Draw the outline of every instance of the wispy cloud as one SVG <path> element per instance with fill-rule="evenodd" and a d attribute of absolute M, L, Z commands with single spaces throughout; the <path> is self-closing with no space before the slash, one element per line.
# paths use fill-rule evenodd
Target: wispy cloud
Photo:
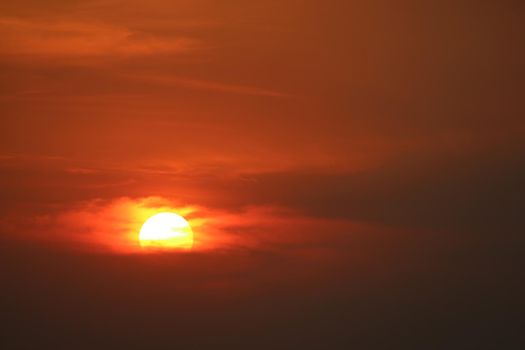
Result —
<path fill-rule="evenodd" d="M 141 226 L 146 219 L 159 212 L 175 212 L 183 216 L 189 221 L 194 233 L 193 252 L 214 251 L 259 251 L 276 252 L 284 249 L 300 251 L 322 243 L 330 245 L 325 238 L 329 236 L 333 238 L 355 231 L 364 233 L 371 228 L 348 221 L 327 220 L 303 217 L 292 210 L 275 206 L 246 206 L 235 212 L 198 205 L 185 205 L 164 197 L 118 197 L 107 200 L 97 199 L 72 203 L 53 212 L 32 216 L 28 228 L 28 213 L 22 216 L 15 213 L 0 216 L 0 229 L 19 238 L 26 238 L 53 242 L 68 246 L 78 246 L 85 250 L 100 251 L 111 251 L 117 253 L 138 253 L 143 252 L 139 246 L 138 235 Z"/>
<path fill-rule="evenodd" d="M 255 96 L 278 97 L 284 98 L 289 97 L 293 97 L 293 95 L 279 91 L 252 86 L 225 83 L 216 81 L 187 78 L 170 75 L 164 76 L 159 75 L 137 74 L 124 74 L 124 76 L 133 79 L 169 86 L 177 86 L 187 88 L 213 91 L 225 93 L 248 95 Z"/>
<path fill-rule="evenodd" d="M 198 47 L 198 40 L 188 37 L 162 37 L 140 32 L 134 31 L 126 27 L 100 23 L 65 21 L 31 21 L 22 19 L 0 18 L 0 36 L 3 42 L 0 48 L 0 56 L 13 56 L 76 57 L 95 56 L 111 57 L 132 56 L 158 54 L 171 54 L 188 52 Z"/>

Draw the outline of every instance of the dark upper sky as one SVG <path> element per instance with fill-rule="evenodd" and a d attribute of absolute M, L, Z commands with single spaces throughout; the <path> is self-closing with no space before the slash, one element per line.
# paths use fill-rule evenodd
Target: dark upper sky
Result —
<path fill-rule="evenodd" d="M 1 332 L 10 349 L 171 349 L 175 348 L 280 349 L 441 349 L 518 348 L 518 318 L 523 289 L 517 266 L 524 242 L 525 119 L 523 26 L 525 7 L 523 1 L 405 1 L 301 1 L 121 0 L 75 1 L 7 1 L 0 4 L 0 281 Z M 139 255 L 133 238 L 146 214 L 163 209 L 187 212 L 196 234 L 196 249 L 190 254 Z"/>

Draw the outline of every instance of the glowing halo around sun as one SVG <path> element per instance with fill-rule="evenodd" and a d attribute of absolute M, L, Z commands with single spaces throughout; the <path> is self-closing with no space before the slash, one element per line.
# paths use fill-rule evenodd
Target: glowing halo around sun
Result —
<path fill-rule="evenodd" d="M 162 212 L 154 215 L 145 221 L 140 230 L 139 237 L 140 246 L 144 248 L 169 249 L 182 249 L 184 250 L 191 249 L 193 245 L 193 233 L 188 221 L 181 216 L 177 214 L 169 212 Z"/>

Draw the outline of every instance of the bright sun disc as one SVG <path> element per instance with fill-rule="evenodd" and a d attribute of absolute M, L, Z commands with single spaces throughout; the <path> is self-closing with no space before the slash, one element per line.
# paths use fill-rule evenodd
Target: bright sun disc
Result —
<path fill-rule="evenodd" d="M 191 249 L 193 242 L 193 233 L 189 224 L 184 218 L 176 214 L 168 212 L 164 212 L 153 215 L 143 225 L 140 231 L 139 236 L 140 245 L 143 247 L 162 248 L 185 249 Z"/>

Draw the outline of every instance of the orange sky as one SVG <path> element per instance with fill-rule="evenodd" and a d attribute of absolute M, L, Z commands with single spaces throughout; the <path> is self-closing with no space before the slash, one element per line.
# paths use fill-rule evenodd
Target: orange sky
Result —
<path fill-rule="evenodd" d="M 294 1 L 269 2 L 159 1 L 145 3 L 139 1 L 53 2 L 7 3 L 0 5 L 0 65 L 1 151 L 0 156 L 3 220 L 15 237 L 29 218 L 44 217 L 56 221 L 76 208 L 82 213 L 86 204 L 103 201 L 102 211 L 128 199 L 130 206 L 156 196 L 176 207 L 196 207 L 222 217 L 259 207 L 285 209 L 297 217 L 344 220 L 353 223 L 424 229 L 478 230 L 478 211 L 491 212 L 489 207 L 479 208 L 471 193 L 495 198 L 506 172 L 516 173 L 523 150 L 524 121 L 519 112 L 523 107 L 519 78 L 523 76 L 518 13 L 509 5 L 479 5 L 473 13 L 466 2 L 450 6 L 428 6 L 405 0 L 399 5 L 384 0 L 367 3 L 307 1 L 298 8 Z M 134 222 L 125 211 L 120 220 Z M 112 231 L 111 222 L 97 231 Z M 56 230 L 45 237 L 65 236 Z M 515 221 L 513 212 L 506 221 Z M 435 212 L 444 216 L 436 221 Z"/>
<path fill-rule="evenodd" d="M 306 1 L 300 8 L 293 1 L 266 2 L 158 1 L 39 2 L 0 4 L 1 124 L 1 184 L 8 198 L 2 206 L 70 205 L 79 201 L 127 197 L 144 198 L 156 195 L 186 205 L 212 206 L 225 211 L 249 205 L 291 206 L 292 210 L 308 207 L 309 215 L 321 201 L 353 200 L 382 201 L 392 187 L 412 191 L 410 181 L 422 182 L 421 186 L 433 186 L 434 169 L 459 163 L 473 172 L 479 161 L 488 167 L 504 153 L 516 158 L 523 150 L 524 123 L 518 111 L 523 107 L 518 79 L 523 76 L 518 13 L 509 5 L 481 4 L 465 19 L 468 3 L 451 6 L 427 6 L 408 1 L 397 4 L 379 0 L 368 3 Z M 351 213 L 352 219 L 368 222 L 385 203 L 373 204 L 361 214 Z M 343 186 L 318 198 L 319 186 Z M 306 186 L 290 194 L 288 181 Z M 264 178 L 278 178 L 269 193 Z M 450 187 L 445 178 L 439 186 Z"/>
<path fill-rule="evenodd" d="M 140 284 L 140 279 L 120 270 L 119 264 L 136 267 L 150 283 L 160 286 L 162 272 L 182 278 L 189 305 L 199 305 L 192 293 L 204 293 L 217 314 L 226 304 L 214 303 L 214 290 L 222 297 L 243 294 L 246 302 L 259 305 L 287 304 L 285 295 L 302 294 L 297 305 L 314 305 L 324 318 L 345 303 L 349 294 L 354 308 L 365 294 L 371 306 L 379 297 L 386 306 L 390 297 L 376 290 L 395 289 L 396 306 L 403 305 L 402 281 L 408 281 L 411 296 L 417 295 L 417 285 L 429 286 L 428 301 L 438 297 L 429 291 L 439 288 L 426 279 L 427 269 L 445 281 L 458 265 L 471 272 L 477 269 L 465 262 L 471 258 L 488 268 L 490 257 L 505 265 L 508 247 L 519 247 L 523 228 L 523 184 L 525 155 L 523 1 L 315 0 L 296 1 L 130 0 L 25 0 L 0 2 L 0 237 L 7 265 L 20 266 L 6 272 L 20 290 L 45 288 L 42 306 L 58 294 L 43 287 L 44 275 L 19 276 L 33 258 L 51 271 L 51 279 L 79 301 L 95 290 L 91 285 L 79 292 L 62 280 L 62 260 L 93 273 L 95 286 L 113 278 L 124 281 L 117 289 Z M 189 255 L 169 257 L 157 276 L 148 270 L 157 260 L 136 260 L 138 229 L 146 216 L 160 210 L 184 211 L 194 227 L 197 248 Z M 462 285 L 457 274 L 446 294 L 450 296 L 458 283 L 472 293 L 479 285 Z M 190 261 L 194 270 L 180 271 L 179 261 Z M 329 321 L 324 337 L 338 340 Z M 318 295 L 338 301 L 333 304 L 315 303 Z M 101 293 L 101 305 L 109 305 L 110 296 Z M 76 313 L 59 309 L 65 320 Z M 168 284 L 169 291 L 179 291 L 180 285 Z M 115 270 L 102 271 L 103 260 Z M 240 315 L 232 324 L 245 324 Z M 203 318 L 208 313 L 196 307 Z"/>

